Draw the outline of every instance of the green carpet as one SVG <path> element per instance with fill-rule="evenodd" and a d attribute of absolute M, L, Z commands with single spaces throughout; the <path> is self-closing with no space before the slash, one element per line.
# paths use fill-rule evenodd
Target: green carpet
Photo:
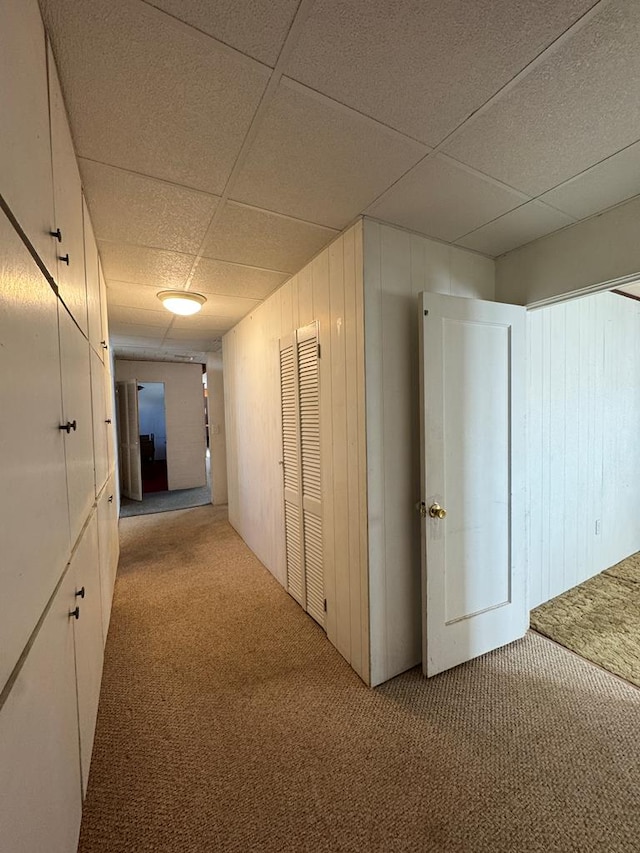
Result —
<path fill-rule="evenodd" d="M 613 673 L 640 687 L 640 552 L 535 609 L 531 614 L 531 628 Z"/>

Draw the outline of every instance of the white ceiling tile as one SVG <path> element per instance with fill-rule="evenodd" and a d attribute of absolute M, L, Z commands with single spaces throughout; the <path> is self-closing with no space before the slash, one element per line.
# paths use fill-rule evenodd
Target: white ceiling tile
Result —
<path fill-rule="evenodd" d="M 43 0 L 42 7 L 54 48 L 78 155 L 218 194 L 223 189 L 268 80 L 269 72 L 266 68 L 138 0 L 82 0 Z"/>
<path fill-rule="evenodd" d="M 593 5 L 594 0 L 479 0 L 421 0 L 317 0 L 284 73 L 430 145 L 437 144 Z"/>
<path fill-rule="evenodd" d="M 152 5 L 164 10 L 219 40 L 269 65 L 274 65 L 288 32 L 289 27 L 299 4 L 299 0 L 242 0 L 218 0 L 214 3 L 209 0 L 146 0 Z"/>
<path fill-rule="evenodd" d="M 506 214 L 457 241 L 458 245 L 495 257 L 573 223 L 573 219 L 536 201 L 532 201 Z"/>
<path fill-rule="evenodd" d="M 232 199 L 309 221 L 340 229 L 345 226 L 393 182 L 427 153 L 427 149 L 359 115 L 289 81 L 284 81 L 269 108 L 231 192 Z"/>
<path fill-rule="evenodd" d="M 304 264 L 337 235 L 338 231 L 254 208 L 227 202 L 216 223 L 214 232 L 202 252 L 206 257 L 294 273 L 298 271 Z"/>
<path fill-rule="evenodd" d="M 110 314 L 113 307 L 122 307 L 157 311 L 161 304 L 157 298 L 158 288 L 154 286 L 133 284 L 134 283 L 107 280 L 107 301 Z"/>
<path fill-rule="evenodd" d="M 243 297 L 254 299 L 263 299 L 288 278 L 288 274 L 256 269 L 250 267 L 203 258 L 199 263 L 191 284 L 191 289 L 206 295 L 214 294 Z"/>
<path fill-rule="evenodd" d="M 215 308 L 209 300 L 203 307 L 202 311 L 194 315 L 188 316 L 184 316 L 174 315 L 172 329 L 182 329 L 186 331 L 192 331 L 197 330 L 197 335 L 204 334 L 215 333 L 228 326 L 227 318 L 216 313 Z"/>
<path fill-rule="evenodd" d="M 190 350 L 197 350 L 206 351 L 210 350 L 216 342 L 220 340 L 220 336 L 209 336 L 205 337 L 201 336 L 197 338 L 192 337 L 180 337 L 176 338 L 172 337 L 168 337 L 165 343 L 170 346 L 177 346 L 177 348 L 184 348 L 185 344 Z"/>
<path fill-rule="evenodd" d="M 601 10 L 503 96 L 456 134 L 444 149 L 455 157 L 532 195 L 538 195 L 636 141 L 640 136 L 637 81 L 640 77 L 640 4 L 635 0 L 619 0 L 614 3 L 601 3 Z"/>
<path fill-rule="evenodd" d="M 627 148 L 556 188 L 541 196 L 540 200 L 557 208 L 578 219 L 584 218 L 613 206 L 640 193 L 640 142 Z"/>
<path fill-rule="evenodd" d="M 640 298 L 640 284 L 631 284 L 616 288 L 619 290 L 634 296 Z"/>
<path fill-rule="evenodd" d="M 162 327 L 167 329 L 171 320 L 171 316 L 167 310 L 162 308 L 160 301 L 156 300 L 158 310 L 148 310 L 139 308 L 116 305 L 108 305 L 108 316 L 110 326 L 116 323 L 125 323 L 138 325 Z"/>
<path fill-rule="evenodd" d="M 470 172 L 446 157 L 436 155 L 421 163 L 392 187 L 376 202 L 368 208 L 367 213 L 378 218 L 419 232 L 428 236 L 451 241 L 523 203 L 524 197 L 518 193 Z"/>
<path fill-rule="evenodd" d="M 155 286 L 158 290 L 182 288 L 186 282 L 194 260 L 193 256 L 185 254 L 138 246 L 98 241 L 99 250 L 106 279 Z"/>
<path fill-rule="evenodd" d="M 132 338 L 134 337 L 147 339 L 162 340 L 166 332 L 166 328 L 155 326 L 151 326 L 132 324 L 120 322 L 110 323 L 110 335 Z"/>
<path fill-rule="evenodd" d="M 203 309 L 206 308 L 209 316 L 218 328 L 227 328 L 235 323 L 260 304 L 261 300 L 248 298 L 207 294 L 207 302 Z M 174 325 L 178 328 L 187 328 L 187 322 L 189 318 L 176 318 Z"/>
<path fill-rule="evenodd" d="M 82 180 L 97 238 L 115 242 L 123 242 L 190 253 L 197 253 L 219 200 L 217 197 L 85 159 L 79 159 Z"/>

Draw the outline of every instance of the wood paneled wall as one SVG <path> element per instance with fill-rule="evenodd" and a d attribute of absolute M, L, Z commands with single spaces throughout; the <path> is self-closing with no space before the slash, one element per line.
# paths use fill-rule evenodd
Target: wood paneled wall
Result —
<path fill-rule="evenodd" d="M 205 465 L 206 441 L 204 411 L 204 395 L 202 381 L 202 369 L 200 365 L 167 362 L 131 361 L 116 359 L 116 380 L 136 379 L 140 382 L 165 382 L 165 406 L 167 441 L 167 462 L 168 486 L 170 490 L 199 487 L 206 485 L 206 469 Z"/>
<path fill-rule="evenodd" d="M 362 241 L 361 221 L 343 234 L 223 338 L 229 503 L 229 517 L 233 526 L 281 584 L 286 585 L 283 506 L 281 425 L 278 340 L 298 328 L 318 320 L 320 344 L 321 450 L 324 545 L 324 577 L 327 606 L 326 624 L 327 636 L 365 682 L 369 682 L 366 479 Z"/>
<path fill-rule="evenodd" d="M 640 419 L 640 302 L 607 292 L 528 312 L 529 379 L 528 445 L 529 493 L 528 546 L 531 608 L 561 593 L 640 549 L 640 444 L 638 440 Z"/>
<path fill-rule="evenodd" d="M 210 452 L 212 505 L 226 505 L 228 500 L 226 449 L 226 436 L 224 406 L 224 383 L 221 353 L 209 353 L 207 357 L 207 383 L 208 393 L 207 397 Z"/>
<path fill-rule="evenodd" d="M 372 220 L 364 220 L 365 339 L 370 621 L 372 685 L 378 684 L 421 662 L 420 578 L 420 527 L 415 505 L 420 499 L 420 470 L 418 359 L 418 294 L 427 291 L 491 300 L 494 296 L 494 261 Z"/>

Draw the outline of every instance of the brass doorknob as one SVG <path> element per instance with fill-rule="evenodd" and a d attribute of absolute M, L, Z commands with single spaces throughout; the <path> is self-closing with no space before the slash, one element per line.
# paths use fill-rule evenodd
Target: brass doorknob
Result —
<path fill-rule="evenodd" d="M 431 518 L 445 519 L 446 515 L 446 510 L 437 503 L 435 503 L 430 506 L 428 511 Z"/>

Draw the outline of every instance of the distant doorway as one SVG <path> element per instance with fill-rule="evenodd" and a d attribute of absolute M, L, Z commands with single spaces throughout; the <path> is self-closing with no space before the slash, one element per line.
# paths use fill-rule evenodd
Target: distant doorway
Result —
<path fill-rule="evenodd" d="M 140 448 L 142 483 L 143 494 L 168 491 L 166 440 L 165 387 L 163 382 L 146 382 L 138 384 L 138 403 Z"/>

